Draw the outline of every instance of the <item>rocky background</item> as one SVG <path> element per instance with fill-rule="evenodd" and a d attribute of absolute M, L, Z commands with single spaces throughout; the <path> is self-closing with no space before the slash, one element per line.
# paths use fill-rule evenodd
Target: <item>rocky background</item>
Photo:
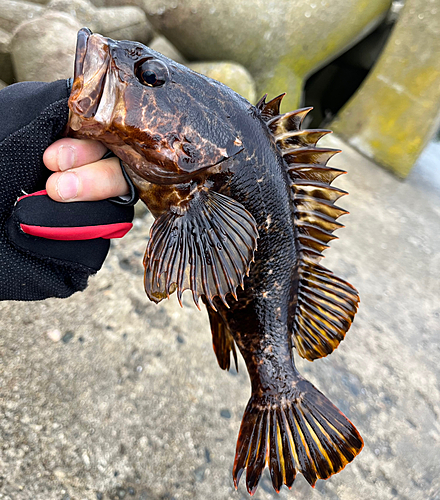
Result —
<path fill-rule="evenodd" d="M 123 0 L 116 5 L 108 7 L 94 4 L 86 0 L 52 0 L 45 4 L 41 4 L 14 0 L 2 0 L 0 16 L 0 79 L 3 85 L 19 81 L 33 80 L 48 81 L 72 76 L 77 31 L 82 27 L 87 26 L 93 31 L 115 39 L 137 40 L 179 62 L 192 66 L 188 61 L 169 40 L 155 31 L 146 14 L 139 6 L 129 5 Z M 195 70 L 222 81 L 254 103 L 257 95 L 254 81 L 249 72 L 242 66 L 231 61 L 211 61 L 205 62 L 200 60 L 194 63 Z"/>
<path fill-rule="evenodd" d="M 343 500 L 440 500 L 440 375 L 439 362 L 440 188 L 439 145 L 431 144 L 411 171 L 412 165 L 438 123 L 440 81 L 438 37 L 440 0 L 407 0 L 402 10 L 402 2 L 329 0 L 230 1 L 124 0 L 53 0 L 48 3 L 0 0 L 0 77 L 4 85 L 23 80 L 51 80 L 72 76 L 76 31 L 84 26 L 116 39 L 136 39 L 178 61 L 223 82 L 253 102 L 267 90 L 272 96 L 289 89 L 287 110 L 301 103 L 317 107 L 311 127 L 326 122 L 365 155 L 375 159 L 377 150 L 392 150 L 399 161 L 395 164 L 381 163 L 407 179 L 403 183 L 334 136 L 321 142 L 344 151 L 331 162 L 350 173 L 336 183 L 351 194 L 340 203 L 351 212 L 324 264 L 359 288 L 362 303 L 354 325 L 337 352 L 316 363 L 299 362 L 299 370 L 335 402 L 357 426 L 365 439 L 365 450 L 343 472 L 311 489 L 300 475 L 291 491 L 274 494 L 266 473 L 254 498 L 261 500 L 280 498 Z M 0 500 L 238 499 L 249 498 L 242 484 L 236 493 L 230 480 L 236 437 L 250 390 L 244 365 L 226 374 L 218 368 L 212 349 L 207 313 L 198 311 L 187 297 L 182 310 L 174 297 L 157 306 L 147 301 L 142 284 L 142 261 L 152 217 L 139 205 L 133 231 L 114 244 L 103 269 L 90 282 L 89 289 L 66 300 L 49 300 L 39 303 L 0 302 Z"/>
<path fill-rule="evenodd" d="M 116 39 L 133 39 L 149 45 L 160 52 L 228 85 L 252 102 L 267 92 L 271 97 L 287 91 L 283 104 L 285 111 L 304 105 L 311 105 L 315 108 L 310 125 L 316 127 L 329 124 L 342 137 L 363 154 L 402 177 L 406 176 L 438 127 L 440 106 L 440 0 L 290 0 L 270 2 L 263 0 L 116 0 L 55 0 L 39 3 L 22 0 L 1 0 L 0 21 L 0 86 L 22 80 L 50 80 L 71 76 L 76 32 L 80 27 L 87 26 L 94 31 Z"/>

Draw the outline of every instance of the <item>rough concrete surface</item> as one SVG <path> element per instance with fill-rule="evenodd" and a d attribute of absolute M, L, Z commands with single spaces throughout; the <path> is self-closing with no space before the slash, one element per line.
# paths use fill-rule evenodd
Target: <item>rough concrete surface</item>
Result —
<path fill-rule="evenodd" d="M 157 306 L 147 301 L 142 286 L 142 256 L 148 235 L 147 214 L 124 239 L 115 242 L 102 271 L 90 281 L 89 289 L 66 300 L 49 300 L 38 303 L 0 302 L 1 327 L 0 358 L 0 500 L 47 500 L 248 499 L 244 484 L 235 493 L 231 479 L 231 470 L 241 416 L 250 394 L 248 377 L 241 361 L 238 373 L 219 370 L 212 349 L 207 315 L 192 306 L 189 292 L 182 310 L 174 297 Z M 273 492 L 266 472 L 255 499 L 338 500 L 440 500 L 440 393 L 439 389 L 440 319 L 440 187 L 423 168 L 415 168 L 405 182 L 400 181 L 333 137 L 327 143 L 345 150 L 331 162 L 350 173 L 334 183 L 351 193 L 340 204 L 351 212 L 323 263 L 359 288 L 362 304 L 353 326 L 339 349 L 326 359 L 313 362 L 297 361 L 301 372 L 336 403 L 358 427 L 365 440 L 365 448 L 354 462 L 328 481 L 319 481 L 314 491 L 299 475 L 290 493 L 285 487 L 278 496 Z"/>

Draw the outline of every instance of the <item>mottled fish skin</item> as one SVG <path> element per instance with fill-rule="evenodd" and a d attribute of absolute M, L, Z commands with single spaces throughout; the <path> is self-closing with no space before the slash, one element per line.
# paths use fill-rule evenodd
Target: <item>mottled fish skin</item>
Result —
<path fill-rule="evenodd" d="M 255 492 L 263 470 L 267 464 L 276 492 L 285 484 L 289 489 L 300 471 L 311 485 L 339 471 L 359 453 L 363 445 L 362 438 L 349 420 L 296 370 L 293 358 L 294 343 L 302 356 L 312 360 L 330 353 L 344 337 L 356 310 L 358 298 L 354 288 L 318 265 L 315 248 L 323 248 L 338 224 L 334 220 L 343 212 L 332 204 L 336 198 L 328 185 L 339 173 L 320 160 L 325 150 L 311 154 L 308 144 L 319 139 L 326 131 L 299 132 L 303 113 L 279 116 L 279 98 L 254 106 L 222 84 L 197 74 L 136 42 L 117 42 L 81 29 L 78 39 L 74 84 L 70 101 L 70 135 L 101 140 L 121 158 L 142 199 L 156 218 L 145 259 L 145 287 L 150 298 L 157 302 L 176 290 L 179 301 L 184 289 L 191 289 L 197 306 L 200 296 L 208 309 L 216 354 L 221 368 L 229 368 L 231 351 L 235 355 L 235 342 L 244 358 L 252 383 L 252 395 L 244 414 L 239 436 L 233 474 L 236 487 L 245 469 L 248 493 Z M 151 75 L 150 68 L 155 68 L 156 87 L 140 82 Z M 302 313 L 304 296 L 311 300 L 307 315 Z M 139 66 L 145 62 L 146 73 L 140 74 Z M 305 152 L 290 150 L 305 145 Z"/>

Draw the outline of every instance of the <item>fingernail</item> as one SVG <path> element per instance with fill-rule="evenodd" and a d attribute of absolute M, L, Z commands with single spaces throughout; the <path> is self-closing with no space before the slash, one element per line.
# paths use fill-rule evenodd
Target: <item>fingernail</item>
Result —
<path fill-rule="evenodd" d="M 61 171 L 64 171 L 74 167 L 76 160 L 76 149 L 71 146 L 67 146 L 63 145 L 58 148 L 58 166 Z"/>
<path fill-rule="evenodd" d="M 67 172 L 60 175 L 56 184 L 56 190 L 61 199 L 65 201 L 71 200 L 77 197 L 79 185 L 79 180 L 76 174 L 72 172 Z"/>

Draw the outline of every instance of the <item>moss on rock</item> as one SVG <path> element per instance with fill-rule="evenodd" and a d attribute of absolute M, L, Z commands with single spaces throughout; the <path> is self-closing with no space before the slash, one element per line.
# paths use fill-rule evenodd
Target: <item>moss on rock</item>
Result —
<path fill-rule="evenodd" d="M 338 55 L 374 28 L 384 17 L 392 0 L 321 0 L 306 2 L 302 0 L 281 0 L 269 3 L 264 0 L 226 0 L 219 2 L 212 0 L 142 0 L 146 13 L 156 30 L 166 36 L 189 61 L 201 60 L 234 61 L 248 69 L 255 80 L 258 94 L 269 93 L 270 97 L 288 91 L 283 103 L 283 111 L 297 107 L 304 79 L 327 62 Z"/>
<path fill-rule="evenodd" d="M 407 0 L 404 9 L 383 53 L 373 71 L 356 94 L 343 109 L 331 126 L 334 131 L 346 139 L 359 150 L 380 164 L 390 169 L 401 178 L 408 174 L 420 153 L 436 129 L 440 115 L 440 45 L 439 2 L 429 2 L 425 0 Z"/>

